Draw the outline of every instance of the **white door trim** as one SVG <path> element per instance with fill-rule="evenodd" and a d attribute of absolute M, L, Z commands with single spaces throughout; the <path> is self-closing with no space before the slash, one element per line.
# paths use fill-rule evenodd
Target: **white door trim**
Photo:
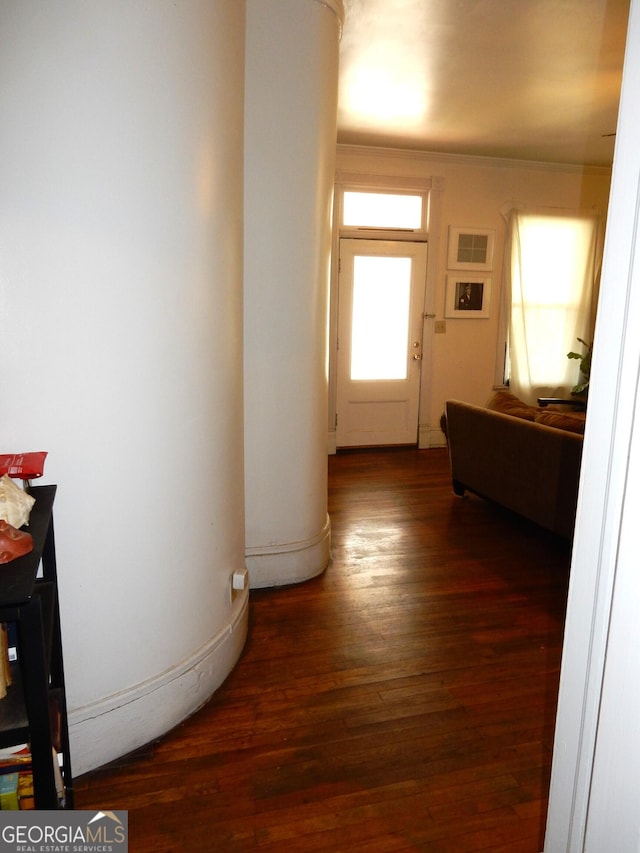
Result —
<path fill-rule="evenodd" d="M 336 358 L 338 291 L 339 245 L 340 238 L 354 235 L 342 234 L 339 226 L 340 194 L 346 186 L 374 190 L 382 188 L 389 189 L 401 189 L 428 193 L 429 207 L 427 227 L 428 246 L 425 303 L 425 321 L 423 329 L 423 349 L 424 357 L 422 366 L 418 436 L 419 447 L 441 446 L 444 438 L 439 428 L 440 412 L 432 412 L 431 398 L 433 333 L 436 310 L 435 298 L 438 249 L 442 215 L 442 199 L 446 185 L 445 177 L 438 175 L 422 178 L 411 175 L 398 176 L 338 170 L 336 176 L 333 210 L 333 219 L 329 324 L 328 400 L 327 449 L 329 455 L 336 453 L 335 427 L 337 383 Z M 406 155 L 399 153 L 398 160 L 402 161 Z"/>
<path fill-rule="evenodd" d="M 637 493 L 629 462 L 633 435 L 640 427 L 638 380 L 640 373 L 640 224 L 640 116 L 636 110 L 640 89 L 640 8 L 637 0 L 632 0 L 598 313 L 563 653 L 545 848 L 545 853 L 580 853 L 614 849 L 620 853 L 636 851 L 640 828 L 640 789 L 636 783 L 640 765 L 637 707 L 640 703 L 640 685 L 633 670 L 624 667 L 624 657 L 631 648 L 636 656 L 640 641 L 640 621 L 637 616 L 637 599 L 624 594 L 631 572 L 638 572 L 636 535 L 628 537 L 630 523 L 637 527 L 637 507 L 629 507 L 629 499 Z M 622 629 L 625 643 L 617 642 Z M 615 704 L 615 719 L 609 712 Z"/>

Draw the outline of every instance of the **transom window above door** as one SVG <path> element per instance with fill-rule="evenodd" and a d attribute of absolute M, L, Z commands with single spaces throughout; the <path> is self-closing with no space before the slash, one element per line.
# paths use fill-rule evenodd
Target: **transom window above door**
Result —
<path fill-rule="evenodd" d="M 342 225 L 346 227 L 377 228 L 407 229 L 420 231 L 423 227 L 423 214 L 424 200 L 421 195 L 397 194 L 393 193 L 353 191 L 345 190 L 343 198 L 343 212 Z"/>
<path fill-rule="evenodd" d="M 419 242 L 427 242 L 431 180 L 384 178 L 379 177 L 368 182 L 364 176 L 341 176 L 342 180 L 337 181 L 335 214 L 340 237 L 352 238 L 409 240 Z"/>

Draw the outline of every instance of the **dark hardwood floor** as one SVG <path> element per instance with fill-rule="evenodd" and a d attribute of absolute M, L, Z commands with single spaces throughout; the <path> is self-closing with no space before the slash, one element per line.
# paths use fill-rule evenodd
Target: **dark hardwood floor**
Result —
<path fill-rule="evenodd" d="M 329 508 L 332 520 L 332 564 L 322 576 L 298 586 L 251 592 L 249 638 L 239 664 L 208 705 L 153 747 L 76 782 L 76 808 L 128 809 L 132 853 L 183 851 L 341 851 L 459 853 L 539 853 L 543 842 L 570 553 L 565 543 L 475 497 L 457 498 L 452 495 L 446 450 L 367 450 L 329 458 Z"/>

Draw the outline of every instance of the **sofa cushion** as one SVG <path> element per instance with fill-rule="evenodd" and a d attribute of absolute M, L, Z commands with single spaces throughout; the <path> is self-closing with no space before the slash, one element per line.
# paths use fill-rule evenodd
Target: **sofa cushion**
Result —
<path fill-rule="evenodd" d="M 486 408 L 530 421 L 535 421 L 537 415 L 540 410 L 536 407 L 527 404 L 510 392 L 503 390 L 496 390 L 487 403 Z"/>
<path fill-rule="evenodd" d="M 569 413 L 571 412 L 562 413 L 555 411 L 542 411 L 535 414 L 535 422 L 545 425 L 581 434 L 584 434 L 585 422 L 585 413 L 581 412 Z"/>

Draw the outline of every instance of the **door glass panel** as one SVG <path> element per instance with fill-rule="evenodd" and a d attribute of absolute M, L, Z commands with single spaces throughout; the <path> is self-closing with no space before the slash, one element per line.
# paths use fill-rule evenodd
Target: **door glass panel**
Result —
<path fill-rule="evenodd" d="M 407 378 L 407 363 L 411 274 L 411 257 L 381 257 L 355 256 L 354 261 L 351 368 L 351 380 L 403 380 Z"/>
<path fill-rule="evenodd" d="M 417 230 L 422 227 L 423 198 L 419 195 L 345 191 L 343 197 L 343 225 L 354 227 L 389 228 Z"/>

